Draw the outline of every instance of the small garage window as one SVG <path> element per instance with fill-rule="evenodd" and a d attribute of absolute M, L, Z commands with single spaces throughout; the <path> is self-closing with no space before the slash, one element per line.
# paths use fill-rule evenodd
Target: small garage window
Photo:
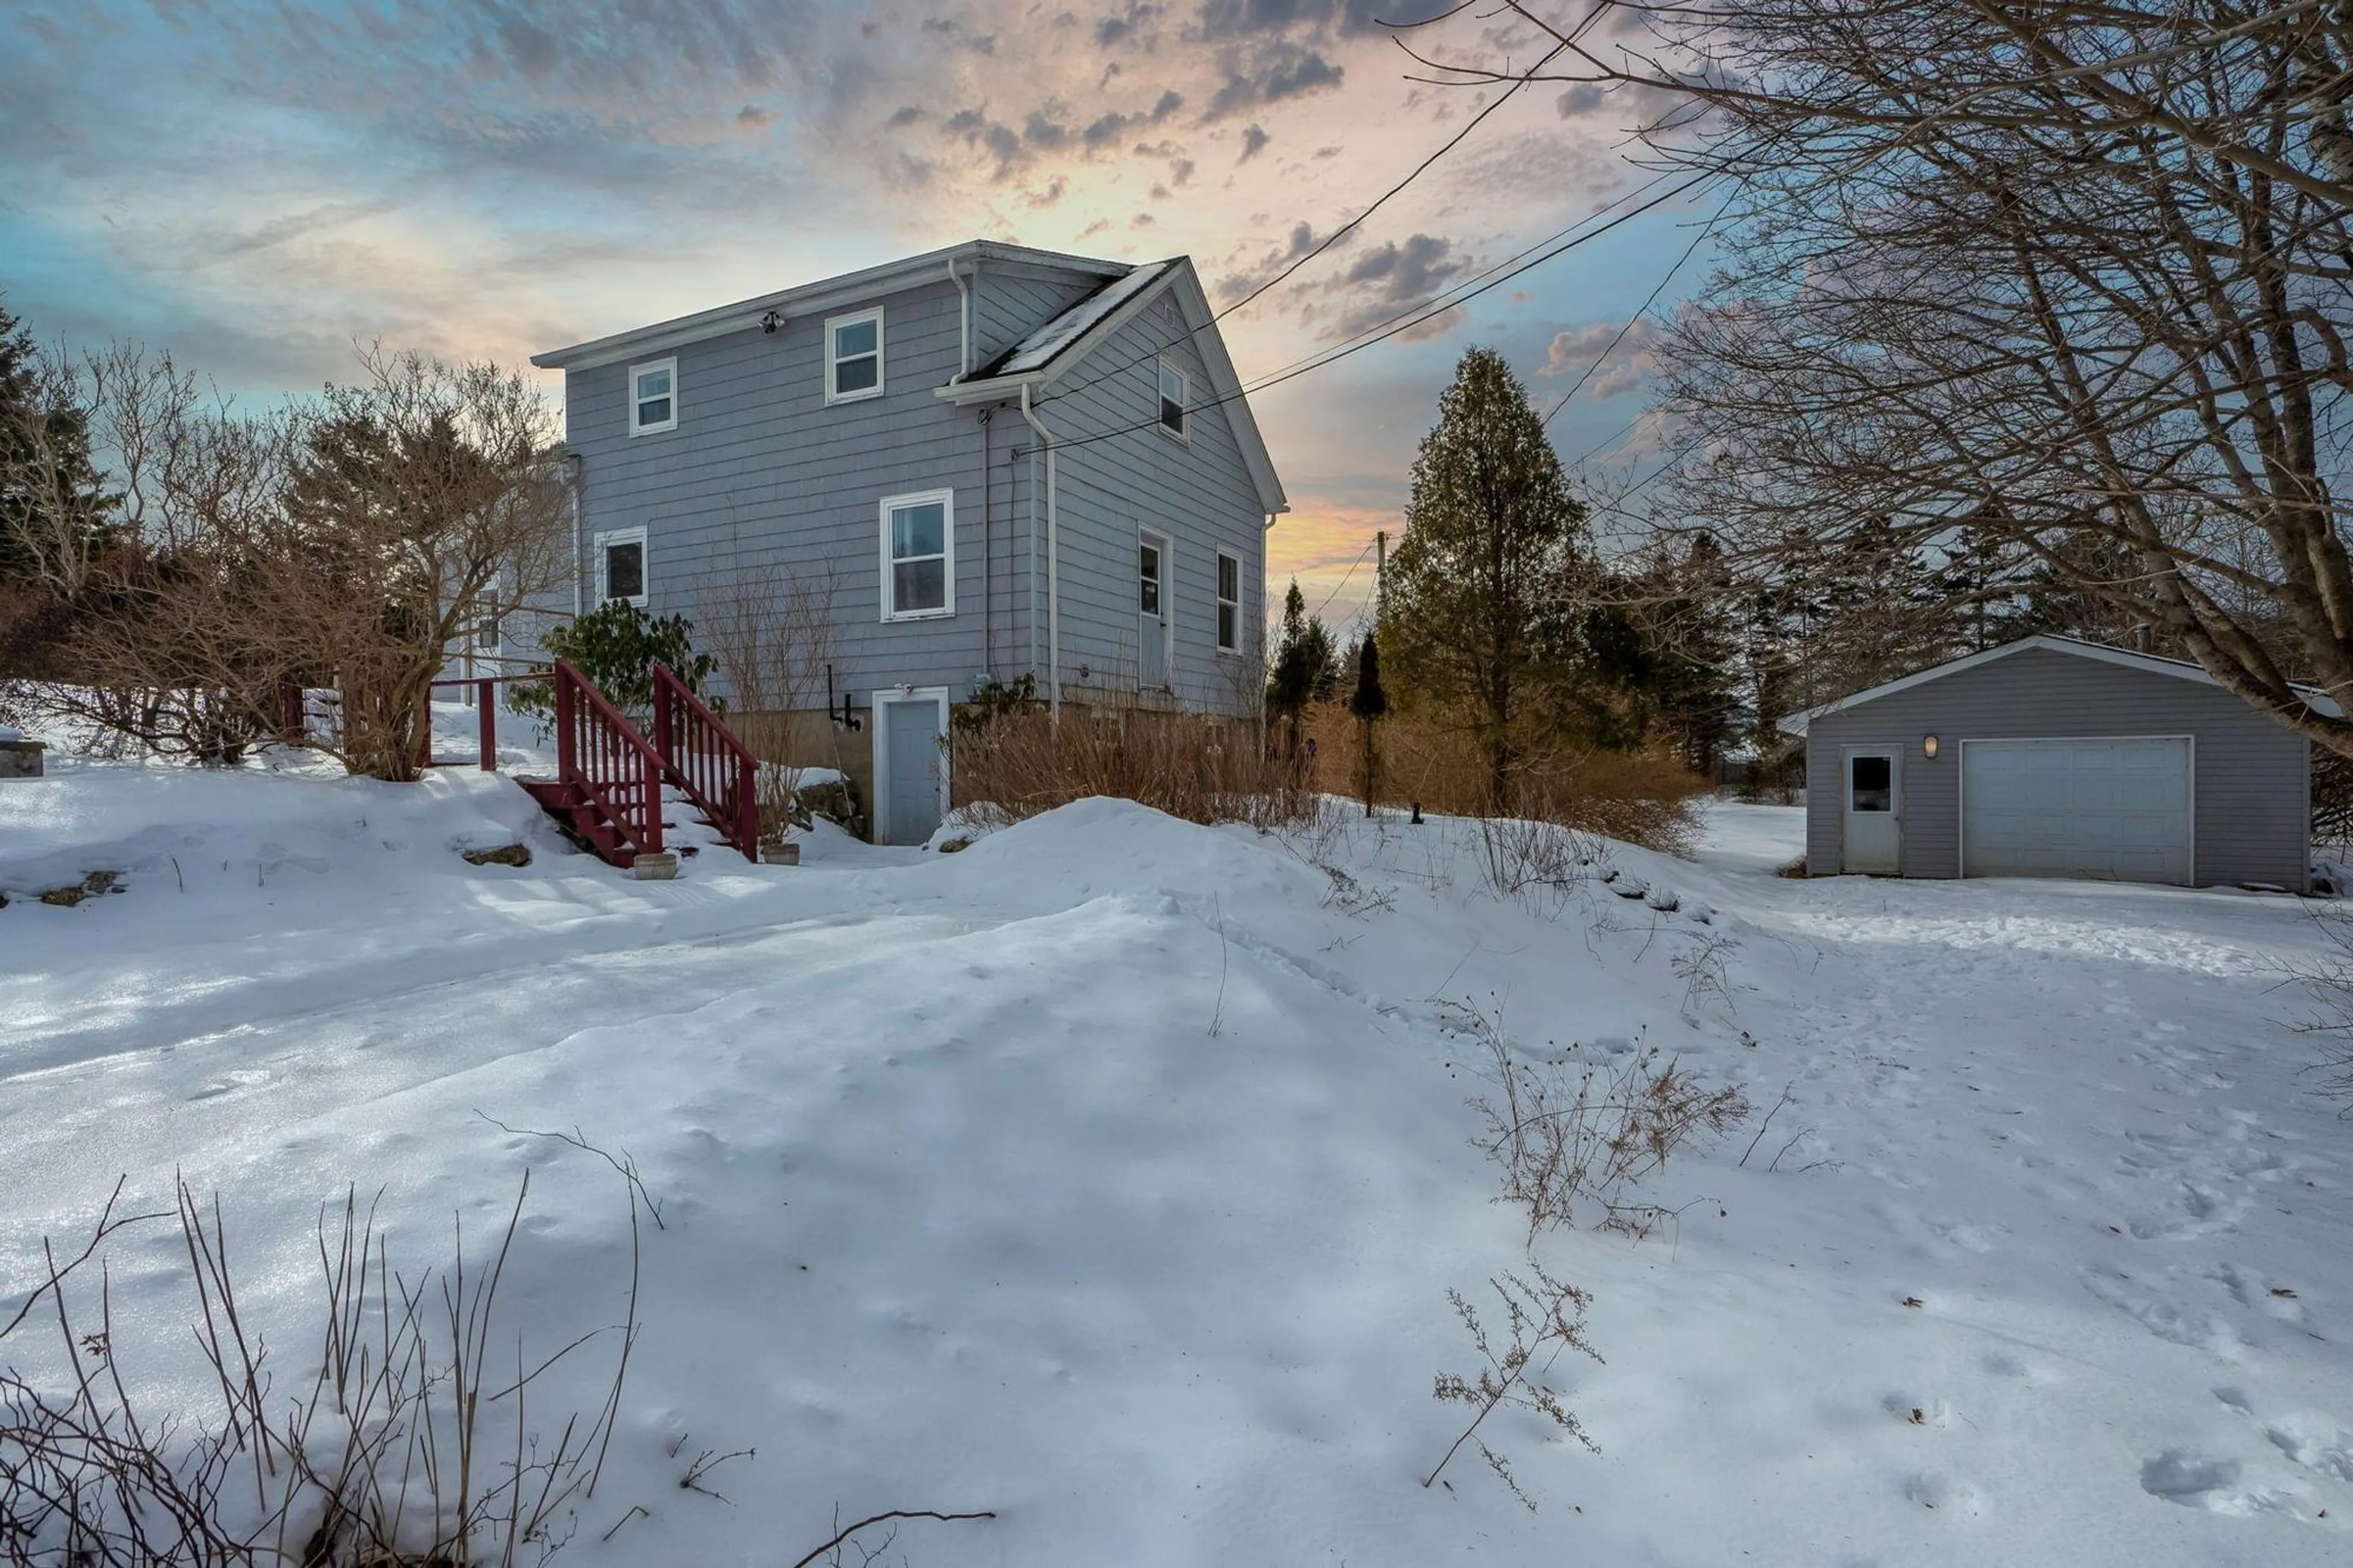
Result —
<path fill-rule="evenodd" d="M 1883 813 L 1891 811 L 1893 804 L 1893 758 L 1883 755 L 1859 755 L 1852 758 L 1851 795 L 1850 809 L 1859 813 Z"/>

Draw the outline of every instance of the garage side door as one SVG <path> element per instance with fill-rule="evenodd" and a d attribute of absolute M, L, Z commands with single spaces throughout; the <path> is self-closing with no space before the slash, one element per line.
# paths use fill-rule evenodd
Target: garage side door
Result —
<path fill-rule="evenodd" d="M 2191 742 L 2185 737 L 2092 740 L 1969 741 L 1963 745 L 1963 875 L 2072 877 L 2187 884 L 2192 880 Z"/>

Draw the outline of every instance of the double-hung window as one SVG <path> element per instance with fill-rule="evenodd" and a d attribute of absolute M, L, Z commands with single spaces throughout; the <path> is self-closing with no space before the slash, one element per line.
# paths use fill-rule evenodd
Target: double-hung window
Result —
<path fill-rule="evenodd" d="M 1180 439 L 1187 437 L 1187 411 L 1189 401 L 1189 378 L 1182 368 L 1163 358 L 1157 362 L 1160 426 L 1166 432 Z"/>
<path fill-rule="evenodd" d="M 1239 652 L 1241 606 L 1241 562 L 1238 556 L 1219 550 L 1216 557 L 1216 647 L 1220 653 Z"/>
<path fill-rule="evenodd" d="M 631 437 L 676 429 L 678 422 L 677 383 L 677 360 L 671 358 L 628 366 L 628 432 Z"/>
<path fill-rule="evenodd" d="M 888 621 L 953 615 L 954 574 L 953 550 L 953 490 L 942 489 L 885 498 L 881 506 L 881 618 Z"/>
<path fill-rule="evenodd" d="M 825 401 L 829 405 L 880 395 L 884 389 L 883 310 L 878 308 L 828 319 L 825 324 L 827 358 Z"/>
<path fill-rule="evenodd" d="M 641 607 L 647 604 L 646 531 L 642 527 L 597 532 L 594 540 L 596 573 L 596 604 L 623 600 Z"/>

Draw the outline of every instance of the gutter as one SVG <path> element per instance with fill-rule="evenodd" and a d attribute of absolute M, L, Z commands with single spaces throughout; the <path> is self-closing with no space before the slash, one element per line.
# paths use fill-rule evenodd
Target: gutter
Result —
<path fill-rule="evenodd" d="M 1031 406 L 1031 384 L 1021 386 L 1020 412 L 1045 447 L 1047 466 L 1046 494 L 1048 591 L 1048 667 L 1050 685 L 1050 714 L 1059 718 L 1061 690 L 1059 636 L 1059 562 L 1057 520 L 1057 446 L 1053 437 Z"/>

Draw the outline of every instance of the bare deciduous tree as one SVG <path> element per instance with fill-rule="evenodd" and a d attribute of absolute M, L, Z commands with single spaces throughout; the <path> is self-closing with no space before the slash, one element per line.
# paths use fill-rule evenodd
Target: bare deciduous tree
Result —
<path fill-rule="evenodd" d="M 414 778 L 425 738 L 430 681 L 475 626 L 513 614 L 570 577 L 571 491 L 553 410 L 522 376 L 484 362 L 458 365 L 371 347 L 361 353 L 366 379 L 357 386 L 328 388 L 323 404 L 306 422 L 286 500 L 282 550 L 271 552 L 278 630 L 288 662 L 313 668 L 339 690 L 339 721 L 323 743 L 354 771 L 386 779 Z"/>
<path fill-rule="evenodd" d="M 812 726 L 827 741 L 832 740 L 831 719 L 819 711 L 828 667 L 839 658 L 840 630 L 836 612 L 839 578 L 831 562 L 804 573 L 791 573 L 781 563 L 772 562 L 714 573 L 698 595 L 696 618 L 728 684 L 733 721 L 766 754 L 757 780 L 763 821 L 788 824 L 813 742 Z"/>
<path fill-rule="evenodd" d="M 1708 180 L 1725 200 L 1721 271 L 1663 344 L 1665 406 L 1683 422 L 1682 512 L 1708 521 L 1746 561 L 1789 561 L 1882 522 L 1934 556 L 1996 544 L 2189 654 L 2230 690 L 2321 745 L 2353 755 L 2353 721 L 2306 698 L 2303 680 L 2353 708 L 2353 574 L 2341 536 L 2353 184 L 2343 105 L 2353 78 L 2353 12 L 2313 0 L 2179 0 L 2011 6 L 1952 0 L 1768 0 L 1758 5 L 1603 4 L 1592 17 L 1510 0 L 1519 23 L 1567 46 L 1534 75 L 1420 52 L 1451 81 L 1557 81 L 1569 111 L 1623 104 L 1651 159 Z"/>
<path fill-rule="evenodd" d="M 267 415 L 238 415 L 170 359 L 121 345 L 78 359 L 51 361 L 52 387 L 90 430 L 92 449 L 102 458 L 121 550 L 56 576 L 72 626 L 64 660 L 72 680 L 39 692 L 39 705 L 145 747 L 225 762 L 279 724 L 280 694 L 289 683 L 334 688 L 336 719 L 311 738 L 354 772 L 397 781 L 417 776 L 430 681 L 478 624 L 511 614 L 568 578 L 571 494 L 551 408 L 522 377 L 485 363 L 457 365 L 368 348 L 360 385 L 329 388 L 320 404 Z"/>

